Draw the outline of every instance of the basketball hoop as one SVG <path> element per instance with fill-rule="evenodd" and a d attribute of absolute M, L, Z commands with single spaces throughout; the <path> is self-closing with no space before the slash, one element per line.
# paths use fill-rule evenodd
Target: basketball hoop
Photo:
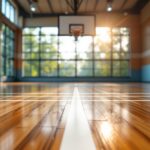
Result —
<path fill-rule="evenodd" d="M 78 38 L 81 34 L 81 30 L 79 29 L 74 29 L 71 31 L 71 35 L 75 37 L 75 41 L 78 41 Z"/>
<path fill-rule="evenodd" d="M 63 36 L 74 36 L 76 37 L 76 41 L 81 36 L 95 36 L 95 24 L 96 20 L 95 15 L 79 15 L 75 14 L 77 15 L 61 15 L 58 17 L 58 21 L 59 25 L 58 35 Z M 67 1 L 71 1 L 73 0 L 69 0 Z"/>
<path fill-rule="evenodd" d="M 75 41 L 78 41 L 78 37 L 82 35 L 83 34 L 83 30 L 84 28 L 82 27 L 85 27 L 81 24 L 70 24 L 70 34 L 75 37 Z"/>

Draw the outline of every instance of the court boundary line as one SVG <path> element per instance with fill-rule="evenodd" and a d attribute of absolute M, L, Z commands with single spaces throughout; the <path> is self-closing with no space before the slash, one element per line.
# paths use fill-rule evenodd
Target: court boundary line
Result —
<path fill-rule="evenodd" d="M 125 101 L 130 102 L 150 102 L 150 100 L 80 100 L 83 102 L 102 102 L 100 101 L 105 102 L 127 102 Z M 0 100 L 0 102 L 10 102 L 8 101 L 13 102 L 50 102 L 54 101 L 61 102 L 66 101 L 70 102 L 73 100 Z"/>
<path fill-rule="evenodd" d="M 20 96 L 16 95 L 17 96 L 13 95 L 9 95 L 11 96 L 7 95 L 1 96 L 0 94 L 0 98 L 10 98 L 8 97 L 12 98 L 10 97 L 21 98 L 32 98 L 30 97 L 35 98 L 39 98 L 37 97 L 42 98 L 50 97 L 48 98 L 57 97 L 72 97 L 72 95 L 68 96 L 70 95 L 63 96 L 57 95 L 59 96 L 52 96 L 48 95 L 42 96 L 22 96 L 24 95 Z M 106 95 L 102 96 L 92 96 L 94 95 L 89 96 L 85 96 L 79 95 L 82 97 L 86 97 L 87 98 L 91 97 L 95 98 L 93 97 L 105 98 L 103 97 L 110 98 L 126 98 L 130 97 L 128 98 L 133 97 L 138 97 L 136 96 L 132 96 L 134 95 L 128 96 L 129 95 L 125 96 L 127 95 L 123 96 L 118 96 L 120 95 L 116 96 L 104 96 Z M 140 97 L 150 97 L 150 94 L 149 96 L 147 95 L 145 96 L 141 95 L 137 96 Z"/>
<path fill-rule="evenodd" d="M 39 94 L 37 95 L 46 94 L 51 94 L 49 95 L 54 94 L 60 94 L 58 95 L 63 94 L 65 95 L 70 94 L 74 94 L 72 93 L 61 93 L 57 92 L 59 93 L 0 93 L 0 95 L 10 94 L 14 95 L 15 94 Z M 78 93 L 81 94 L 89 95 L 92 94 L 101 94 L 105 95 L 110 94 L 114 95 L 115 94 L 130 94 L 128 95 L 132 94 L 130 95 L 135 94 L 150 94 L 150 93 L 95 93 L 91 92 L 93 93 Z"/>
<path fill-rule="evenodd" d="M 92 131 L 88 122 L 88 120 L 85 113 L 81 100 L 79 92 L 77 87 L 75 87 L 74 90 L 73 95 L 71 101 L 72 101 L 71 104 L 69 114 L 67 118 L 65 129 L 62 138 L 60 146 L 60 150 L 72 150 L 70 149 L 77 150 L 75 149 L 82 150 L 84 149 L 89 150 L 96 150 L 96 147 L 93 136 L 92 135 Z"/>
<path fill-rule="evenodd" d="M 59 93 L 0 93 L 0 95 L 9 94 L 13 94 L 11 95 L 18 94 L 39 94 L 37 95 L 46 94 L 50 94 L 48 95 L 55 94 L 60 94 L 58 95 L 62 94 L 66 95 L 69 94 L 67 95 L 72 94 L 74 93 L 61 93 L 57 92 Z"/>

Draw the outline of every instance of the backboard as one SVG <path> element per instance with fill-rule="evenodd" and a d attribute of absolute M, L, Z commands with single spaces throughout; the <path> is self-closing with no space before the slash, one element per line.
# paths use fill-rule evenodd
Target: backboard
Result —
<path fill-rule="evenodd" d="M 79 31 L 80 29 L 80 34 L 84 36 L 85 35 L 90 36 L 94 36 L 95 34 L 95 16 L 93 15 L 88 16 L 74 15 L 71 15 L 67 16 L 59 16 L 59 35 L 66 36 L 66 35 L 70 36 L 68 35 L 73 35 L 72 33 L 72 29 L 77 31 L 77 30 Z"/>

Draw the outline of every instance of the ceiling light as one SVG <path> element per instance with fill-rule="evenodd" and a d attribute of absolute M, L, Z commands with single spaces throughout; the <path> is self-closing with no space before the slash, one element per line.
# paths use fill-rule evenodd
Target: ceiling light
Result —
<path fill-rule="evenodd" d="M 33 12 L 35 12 L 37 9 L 37 3 L 36 2 L 32 2 L 30 6 L 30 10 Z"/>
<path fill-rule="evenodd" d="M 108 6 L 110 7 L 107 7 L 107 11 L 110 12 L 112 11 L 112 7 Z"/>
<path fill-rule="evenodd" d="M 112 11 L 112 2 L 113 1 L 109 0 L 107 2 L 107 11 L 110 12 Z"/>

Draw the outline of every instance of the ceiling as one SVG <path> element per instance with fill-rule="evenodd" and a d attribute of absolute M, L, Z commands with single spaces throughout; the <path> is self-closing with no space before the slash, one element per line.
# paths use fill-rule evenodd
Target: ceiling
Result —
<path fill-rule="evenodd" d="M 25 17 L 31 16 L 30 5 L 32 1 L 37 1 L 37 8 L 36 12 L 33 13 L 34 16 L 42 16 L 47 15 L 52 16 L 66 14 L 93 14 L 106 11 L 107 1 L 112 1 L 112 7 L 114 12 L 125 12 L 125 11 L 133 13 L 139 13 L 140 11 L 145 5 L 149 0 L 14 0 L 14 1 L 17 5 L 19 9 L 20 15 L 22 15 Z"/>

